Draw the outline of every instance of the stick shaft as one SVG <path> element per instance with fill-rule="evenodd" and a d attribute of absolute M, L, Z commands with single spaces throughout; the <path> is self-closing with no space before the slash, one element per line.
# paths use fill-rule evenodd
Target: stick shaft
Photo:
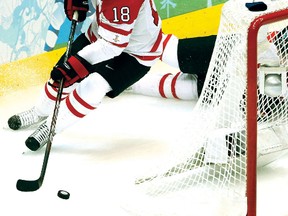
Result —
<path fill-rule="evenodd" d="M 57 94 L 54 110 L 50 127 L 49 135 L 48 140 L 45 151 L 41 172 L 39 178 L 36 180 L 24 180 L 20 179 L 17 181 L 16 188 L 21 191 L 35 191 L 39 189 L 42 185 L 46 171 L 49 157 L 51 149 L 53 138 L 55 134 L 55 131 L 58 114 L 60 106 L 61 99 L 64 85 L 64 79 L 61 79 Z M 64 63 L 67 62 L 71 52 L 72 45 L 74 38 L 76 26 L 78 18 L 78 15 L 77 10 L 74 14 L 71 26 L 67 47 L 64 58 Z"/>

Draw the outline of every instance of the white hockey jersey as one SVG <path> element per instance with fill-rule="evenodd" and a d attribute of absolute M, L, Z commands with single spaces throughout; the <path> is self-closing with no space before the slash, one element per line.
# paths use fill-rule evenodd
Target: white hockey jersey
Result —
<path fill-rule="evenodd" d="M 112 58 L 125 52 L 133 56 L 142 64 L 146 66 L 152 66 L 161 55 L 163 47 L 162 40 L 161 20 L 156 10 L 153 0 L 123 0 L 119 1 L 107 0 L 92 0 L 94 2 L 96 10 L 95 15 L 95 19 L 91 24 L 86 33 L 86 37 L 90 40 L 91 44 L 82 49 L 78 54 L 92 64 L 95 64 Z"/>

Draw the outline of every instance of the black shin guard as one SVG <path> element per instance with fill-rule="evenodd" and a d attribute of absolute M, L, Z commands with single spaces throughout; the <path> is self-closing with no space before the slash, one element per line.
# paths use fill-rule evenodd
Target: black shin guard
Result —
<path fill-rule="evenodd" d="M 213 36 L 200 37 L 194 38 L 180 39 L 178 45 L 178 58 L 180 70 L 184 73 L 196 74 L 198 77 L 197 83 L 198 91 L 198 95 L 202 94 L 201 93 L 206 76 L 210 61 L 213 52 L 216 36 L 212 35 Z"/>

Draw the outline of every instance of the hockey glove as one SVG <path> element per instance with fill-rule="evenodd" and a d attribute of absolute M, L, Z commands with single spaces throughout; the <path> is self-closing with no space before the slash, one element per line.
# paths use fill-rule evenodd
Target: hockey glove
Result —
<path fill-rule="evenodd" d="M 73 19 L 73 15 L 75 11 L 78 11 L 78 22 L 82 22 L 86 19 L 87 13 L 89 9 L 88 1 L 86 0 L 64 0 L 64 7 L 65 13 L 67 17 L 70 21 Z"/>
<path fill-rule="evenodd" d="M 89 72 L 88 67 L 91 65 L 87 61 L 78 55 L 77 54 L 74 56 L 72 56 L 68 58 L 67 62 L 59 65 L 56 65 L 52 70 L 50 75 L 52 80 L 55 82 L 51 83 L 54 87 L 58 87 L 61 79 L 64 79 L 64 87 L 68 87 L 76 82 L 78 82 L 84 78 L 88 75 L 89 75 Z"/>

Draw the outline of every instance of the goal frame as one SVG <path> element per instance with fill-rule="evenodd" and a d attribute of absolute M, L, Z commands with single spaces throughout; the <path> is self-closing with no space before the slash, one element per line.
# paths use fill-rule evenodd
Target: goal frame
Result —
<path fill-rule="evenodd" d="M 247 42 L 247 177 L 246 181 L 247 209 L 247 216 L 256 216 L 257 200 L 257 40 L 258 32 L 261 26 L 272 23 L 277 21 L 281 21 L 288 18 L 288 8 L 277 11 L 265 14 L 258 17 L 253 20 L 250 25 L 248 29 Z"/>

